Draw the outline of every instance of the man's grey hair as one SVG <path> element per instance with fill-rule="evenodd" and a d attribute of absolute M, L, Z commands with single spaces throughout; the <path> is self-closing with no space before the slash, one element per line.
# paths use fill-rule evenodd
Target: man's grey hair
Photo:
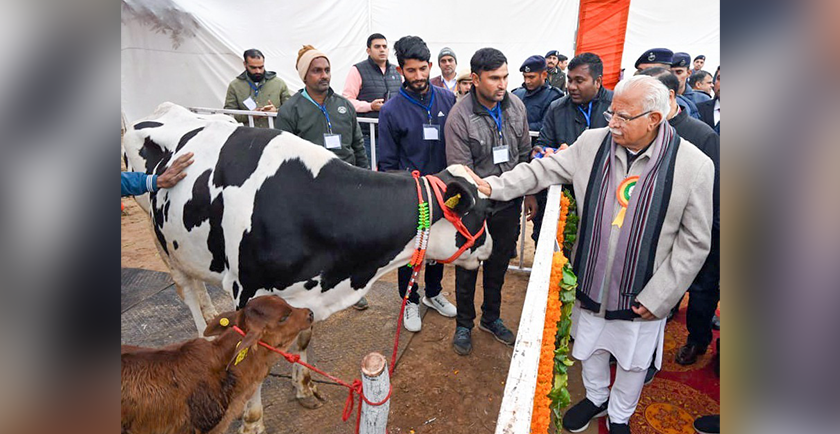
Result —
<path fill-rule="evenodd" d="M 614 90 L 614 98 L 627 92 L 634 89 L 640 89 L 643 96 L 641 101 L 642 105 L 642 112 L 650 111 L 653 112 L 659 112 L 663 123 L 670 112 L 670 96 L 668 88 L 656 78 L 643 75 L 636 75 L 622 80 L 616 86 Z"/>

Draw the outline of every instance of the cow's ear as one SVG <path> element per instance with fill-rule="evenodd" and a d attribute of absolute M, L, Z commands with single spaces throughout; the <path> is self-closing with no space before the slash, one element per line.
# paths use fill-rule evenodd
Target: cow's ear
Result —
<path fill-rule="evenodd" d="M 208 323 L 203 333 L 204 337 L 219 336 L 234 325 L 238 323 L 240 311 L 228 311 L 230 312 L 225 312 L 218 315 Z"/>
<path fill-rule="evenodd" d="M 447 189 L 444 195 L 444 205 L 460 216 L 462 216 L 473 208 L 476 202 L 474 194 L 475 187 L 471 188 L 467 183 L 458 179 L 455 179 L 447 183 Z"/>

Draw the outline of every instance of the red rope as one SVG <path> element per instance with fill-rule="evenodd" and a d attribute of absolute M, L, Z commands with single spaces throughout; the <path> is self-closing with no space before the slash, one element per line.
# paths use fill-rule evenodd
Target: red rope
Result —
<path fill-rule="evenodd" d="M 359 397 L 357 410 L 356 429 L 356 433 L 358 434 L 359 430 L 361 414 L 362 402 L 364 402 L 371 406 L 380 406 L 385 404 L 390 399 L 392 392 L 392 387 L 390 387 L 387 395 L 381 402 L 372 402 L 365 397 L 363 393 L 362 382 L 358 379 L 354 379 L 353 383 L 349 384 L 336 377 L 325 372 L 305 362 L 300 361 L 300 355 L 288 353 L 269 345 L 262 341 L 258 341 L 258 345 L 281 355 L 289 362 L 293 364 L 297 363 L 309 369 L 330 379 L 340 385 L 348 388 L 349 392 L 342 414 L 342 420 L 347 421 L 352 413 L 354 405 L 354 393 Z M 242 329 L 235 325 L 231 328 L 244 337 L 246 334 Z"/>

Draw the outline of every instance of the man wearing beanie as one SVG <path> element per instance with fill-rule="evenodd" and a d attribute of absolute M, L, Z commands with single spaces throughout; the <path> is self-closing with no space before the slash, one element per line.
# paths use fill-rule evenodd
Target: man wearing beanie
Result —
<path fill-rule="evenodd" d="M 410 172 L 416 170 L 422 175 L 436 174 L 446 168 L 446 144 L 443 132 L 448 114 L 455 103 L 455 94 L 440 87 L 431 85 L 429 78 L 432 66 L 430 59 L 431 54 L 425 42 L 417 36 L 406 36 L 395 42 L 394 49 L 398 62 L 397 70 L 403 77 L 403 83 L 398 95 L 384 104 L 380 112 L 379 123 L 380 139 L 377 143 L 378 167 L 380 171 L 397 171 Z M 455 317 L 457 310 L 441 293 L 444 267 L 442 263 L 425 265 L 425 287 L 422 303 L 446 317 Z M 414 283 L 403 316 L 403 326 L 412 333 L 420 331 L 422 324 L 419 309 L 418 283 Z M 404 266 L 398 269 L 398 286 L 400 297 L 404 297 L 413 271 L 410 267 Z"/>
<path fill-rule="evenodd" d="M 438 64 L 442 74 L 431 79 L 431 84 L 435 86 L 442 87 L 449 90 L 454 94 L 457 93 L 456 86 L 456 78 L 457 58 L 453 50 L 448 47 L 444 47 L 438 55 Z"/>
<path fill-rule="evenodd" d="M 362 168 L 370 168 L 365 149 L 361 129 L 358 123 L 355 109 L 349 100 L 335 93 L 330 87 L 331 73 L 330 62 L 327 56 L 310 45 L 306 45 L 299 51 L 296 66 L 299 75 L 304 83 L 305 87 L 292 96 L 279 110 L 276 127 L 330 150 L 338 157 L 349 164 Z M 367 308 L 367 302 L 364 297 L 353 307 L 360 310 Z"/>
<path fill-rule="evenodd" d="M 256 49 L 248 49 L 243 54 L 245 70 L 230 83 L 227 90 L 224 107 L 226 109 L 277 112 L 277 107 L 281 106 L 290 96 L 287 84 L 277 76 L 275 71 L 265 71 L 265 58 L 262 52 Z M 268 120 L 264 117 L 255 117 L 254 127 L 268 128 Z M 248 125 L 248 115 L 235 115 L 234 119 L 238 122 Z"/>

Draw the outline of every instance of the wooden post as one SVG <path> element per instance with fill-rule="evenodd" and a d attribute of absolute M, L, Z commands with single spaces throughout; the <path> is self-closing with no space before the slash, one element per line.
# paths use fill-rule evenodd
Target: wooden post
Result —
<path fill-rule="evenodd" d="M 387 361 L 385 357 L 377 352 L 373 352 L 364 357 L 361 364 L 363 391 L 364 395 L 369 402 L 379 403 L 387 397 L 390 389 L 390 380 L 387 368 Z M 363 401 L 362 405 L 359 434 L 385 434 L 389 414 L 390 400 L 379 406 L 371 406 Z"/>

